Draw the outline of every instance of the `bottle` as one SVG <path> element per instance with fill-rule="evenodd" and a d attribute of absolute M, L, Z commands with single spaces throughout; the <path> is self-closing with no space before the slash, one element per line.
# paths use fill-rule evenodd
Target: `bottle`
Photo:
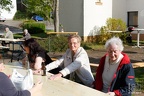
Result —
<path fill-rule="evenodd" d="M 28 60 L 28 55 L 26 53 L 26 59 L 25 57 L 26 61 L 25 60 L 26 66 L 25 65 L 26 69 L 30 69 L 29 58 Z"/>
<path fill-rule="evenodd" d="M 64 32 L 64 29 L 62 27 L 61 32 Z"/>
<path fill-rule="evenodd" d="M 46 76 L 46 69 L 45 64 L 46 63 L 42 62 L 42 69 L 41 67 L 42 71 L 42 76 Z"/>

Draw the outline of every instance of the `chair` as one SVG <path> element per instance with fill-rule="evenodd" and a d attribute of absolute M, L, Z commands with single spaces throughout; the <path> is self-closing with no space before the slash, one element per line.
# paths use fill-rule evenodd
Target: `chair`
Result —
<path fill-rule="evenodd" d="M 0 48 L 2 51 L 3 63 L 4 61 L 4 57 L 6 56 L 4 56 L 7 51 L 9 51 L 9 47 L 5 46 L 0 46 Z"/>

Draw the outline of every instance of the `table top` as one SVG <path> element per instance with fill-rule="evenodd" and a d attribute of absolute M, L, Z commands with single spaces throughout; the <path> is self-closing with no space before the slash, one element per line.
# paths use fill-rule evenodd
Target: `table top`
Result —
<path fill-rule="evenodd" d="M 36 92 L 34 96 L 109 96 L 106 94 L 91 88 L 85 86 L 74 82 L 66 79 L 62 78 L 55 80 L 49 80 L 48 77 L 52 74 L 48 73 L 47 76 L 35 75 L 33 76 L 34 80 L 34 82 L 36 82 L 40 80 L 43 82 L 43 86 L 41 90 L 37 92 Z M 16 63 L 12 62 L 14 63 L 6 65 L 5 64 L 6 68 L 4 72 L 8 74 L 11 74 L 13 68 L 18 69 L 16 70 L 22 74 L 26 73 L 26 69 L 25 69 L 21 66 L 15 62 Z"/>
<path fill-rule="evenodd" d="M 140 31 L 144 30 L 144 28 L 135 28 L 132 30 L 136 31 Z"/>
<path fill-rule="evenodd" d="M 8 41 L 17 42 L 21 42 L 25 40 L 17 39 L 12 39 L 4 38 L 0 38 L 0 41 Z"/>
<path fill-rule="evenodd" d="M 122 31 L 110 31 L 112 30 L 106 32 L 117 33 L 122 33 Z"/>
<path fill-rule="evenodd" d="M 53 34 L 78 34 L 78 32 L 47 32 L 48 35 Z"/>

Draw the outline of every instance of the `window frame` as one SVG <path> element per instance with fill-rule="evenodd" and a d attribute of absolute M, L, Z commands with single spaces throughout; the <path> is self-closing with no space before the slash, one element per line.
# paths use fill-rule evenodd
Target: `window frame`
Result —
<path fill-rule="evenodd" d="M 134 27 L 138 27 L 138 11 L 130 11 L 128 12 L 127 13 L 127 27 L 133 26 Z M 135 19 L 137 24 L 133 24 L 135 23 L 131 24 L 130 23 L 130 19 L 131 17 L 129 16 L 132 16 L 134 17 Z M 136 16 L 135 18 L 134 16 L 135 16 L 134 14 L 136 14 Z M 131 14 L 133 13 L 133 15 Z"/>

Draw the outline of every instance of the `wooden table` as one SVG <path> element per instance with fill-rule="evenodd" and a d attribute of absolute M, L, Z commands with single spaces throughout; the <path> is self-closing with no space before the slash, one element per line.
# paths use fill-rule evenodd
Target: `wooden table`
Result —
<path fill-rule="evenodd" d="M 106 94 L 91 88 L 85 86 L 74 82 L 66 79 L 62 78 L 55 80 L 51 80 L 47 79 L 49 78 L 51 74 L 49 73 L 48 72 L 47 76 L 34 75 L 33 78 L 34 76 L 34 82 L 38 82 L 36 81 L 41 80 L 43 82 L 43 86 L 41 90 L 37 92 L 36 92 L 34 96 L 109 96 Z M 13 64 L 4 65 L 6 66 L 5 73 L 10 74 L 12 73 L 12 69 L 15 68 L 22 74 L 24 74 L 26 70 L 27 69 L 25 69 L 21 66 L 20 65 L 18 62 L 13 62 Z"/>
<path fill-rule="evenodd" d="M 5 41 L 10 43 L 11 45 L 12 43 L 12 50 L 11 63 L 13 60 L 13 54 L 15 50 L 14 48 L 14 44 L 18 44 L 22 49 L 22 46 L 17 42 L 23 42 L 25 40 L 17 39 L 10 39 L 4 38 L 0 38 L 0 41 Z M 18 58 L 18 60 L 19 60 L 19 59 Z"/>
<path fill-rule="evenodd" d="M 141 48 L 140 47 L 142 46 L 139 45 L 140 35 L 140 31 L 144 31 L 144 29 L 139 28 L 135 28 L 132 30 L 137 31 L 137 47 Z"/>
<path fill-rule="evenodd" d="M 109 30 L 111 31 L 106 31 L 112 33 L 112 34 L 114 37 L 116 33 L 122 33 L 122 31 L 113 31 Z"/>
<path fill-rule="evenodd" d="M 73 34 L 77 35 L 79 33 L 77 32 L 47 32 L 48 35 L 55 34 Z"/>

